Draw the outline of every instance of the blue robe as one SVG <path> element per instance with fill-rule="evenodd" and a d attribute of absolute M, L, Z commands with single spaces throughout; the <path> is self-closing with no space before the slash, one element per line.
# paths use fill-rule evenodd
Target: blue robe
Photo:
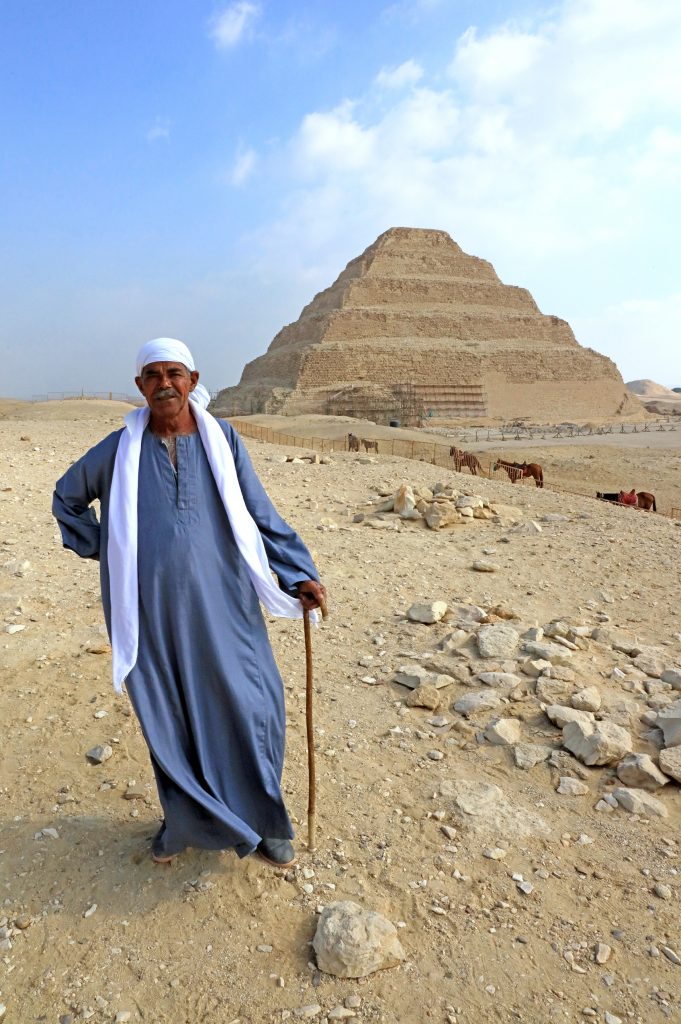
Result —
<path fill-rule="evenodd" d="M 189 846 L 211 849 L 234 848 L 240 857 L 252 852 L 263 838 L 294 837 L 280 789 L 285 737 L 284 693 L 257 596 L 237 546 L 198 432 L 177 438 L 177 474 L 162 441 L 146 429 L 140 457 L 138 507 L 139 657 L 125 684 L 149 749 L 165 820 L 153 845 L 156 855 L 172 855 Z M 120 429 L 107 437 L 76 462 L 57 483 L 52 506 L 65 546 L 85 558 L 99 559 L 104 616 L 110 633 L 111 611 L 107 557 L 108 503 Z M 319 577 L 304 543 L 277 513 L 256 474 L 239 436 L 227 422 L 218 420 L 230 445 L 245 503 L 261 533 L 269 562 L 283 590 L 294 595 L 298 582 Z M 100 499 L 100 520 L 89 504 Z"/>

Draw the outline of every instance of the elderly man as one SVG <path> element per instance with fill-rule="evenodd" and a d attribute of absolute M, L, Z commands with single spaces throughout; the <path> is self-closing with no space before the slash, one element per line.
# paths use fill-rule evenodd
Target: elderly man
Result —
<path fill-rule="evenodd" d="M 234 848 L 240 858 L 256 850 L 269 862 L 284 867 L 294 862 L 293 834 L 280 789 L 284 752 L 285 713 L 282 683 L 270 646 L 259 602 L 274 614 L 296 617 L 320 604 L 326 595 L 306 546 L 275 510 L 252 467 L 245 448 L 230 425 L 205 413 L 206 396 L 187 346 L 170 338 L 144 344 L 138 355 L 136 383 L 148 405 L 127 415 L 125 427 L 109 435 L 74 464 L 56 484 L 53 506 L 65 546 L 84 558 L 99 559 L 103 607 L 112 644 L 114 683 L 118 691 L 125 685 L 149 748 L 164 819 L 151 848 L 156 862 L 168 862 L 188 846 L 210 849 Z M 97 498 L 101 502 L 99 522 L 91 504 Z"/>

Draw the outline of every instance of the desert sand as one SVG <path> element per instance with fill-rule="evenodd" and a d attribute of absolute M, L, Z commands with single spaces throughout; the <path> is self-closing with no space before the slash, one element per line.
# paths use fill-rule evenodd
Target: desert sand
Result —
<path fill-rule="evenodd" d="M 268 626 L 287 692 L 288 736 L 284 787 L 298 833 L 296 870 L 276 871 L 254 858 L 190 850 L 169 868 L 152 865 L 148 850 L 160 813 L 144 741 L 126 698 L 114 695 L 99 595 L 98 566 L 63 550 L 49 507 L 53 482 L 73 460 L 119 424 L 126 407 L 52 404 L 50 409 L 7 408 L 0 424 L 0 672 L 3 732 L 2 877 L 0 996 L 8 1021 L 144 1021 L 156 1024 L 277 1024 L 281 1021 L 350 1019 L 387 1024 L 588 1021 L 641 1024 L 679 1020 L 681 997 L 679 783 L 672 780 L 650 794 L 659 805 L 637 815 L 609 803 L 619 782 L 614 765 L 586 767 L 562 747 L 564 736 L 542 710 L 550 703 L 569 705 L 576 691 L 594 686 L 603 704 L 596 717 L 625 727 L 636 751 L 660 758 L 656 713 L 681 694 L 632 663 L 638 648 L 667 670 L 681 670 L 681 636 L 678 618 L 678 521 L 550 490 L 550 482 L 658 489 L 667 505 L 679 504 L 679 433 L 660 434 L 665 447 L 638 447 L 641 434 L 538 448 L 548 473 L 544 491 L 386 455 L 333 454 L 331 464 L 277 461 L 309 451 L 246 440 L 255 466 L 274 501 L 311 547 L 329 591 L 330 619 L 314 632 L 319 846 L 314 856 L 305 847 L 306 776 L 303 643 L 301 623 L 273 619 Z M 320 908 L 342 898 L 379 911 L 396 925 L 408 958 L 403 965 L 358 981 L 319 973 L 310 944 Z M 567 625 L 569 666 L 537 680 L 520 669 L 528 653 L 482 659 L 473 624 L 455 653 L 437 650 L 465 612 L 476 607 L 522 634 L 560 619 Z M 377 518 L 376 503 L 404 483 L 431 488 L 438 481 L 483 498 L 498 514 L 436 531 L 387 513 Z M 402 665 L 449 674 L 436 711 L 406 705 L 411 691 L 393 680 Z M 491 743 L 484 730 L 496 718 L 512 719 L 523 743 L 545 749 L 532 769 L 517 768 L 514 748 Z M 431 626 L 407 619 L 413 602 L 446 601 L 449 613 Z M 463 715 L 453 707 L 463 696 L 492 693 L 498 704 Z M 477 676 L 498 668 L 519 677 L 512 690 L 486 685 Z M 102 765 L 88 764 L 85 752 L 108 742 L 114 755 Z M 471 786 L 474 814 L 463 813 L 454 794 L 463 781 Z M 571 778 L 582 795 L 557 794 L 561 778 Z M 493 572 L 473 571 L 476 559 L 494 563 Z M 526 451 L 507 441 L 506 458 Z"/>

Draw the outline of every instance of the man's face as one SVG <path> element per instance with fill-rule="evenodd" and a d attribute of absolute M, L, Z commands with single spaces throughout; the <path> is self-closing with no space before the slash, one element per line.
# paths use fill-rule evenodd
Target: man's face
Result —
<path fill-rule="evenodd" d="M 136 384 L 154 414 L 166 417 L 174 417 L 184 409 L 199 379 L 199 374 L 196 370 L 191 372 L 180 362 L 153 362 L 144 367 L 140 376 L 135 378 Z"/>

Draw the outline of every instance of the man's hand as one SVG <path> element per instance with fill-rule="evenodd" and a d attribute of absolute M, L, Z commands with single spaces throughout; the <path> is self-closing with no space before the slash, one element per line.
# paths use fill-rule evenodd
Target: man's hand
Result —
<path fill-rule="evenodd" d="M 306 610 L 310 610 L 321 606 L 322 603 L 326 604 L 326 590 L 323 584 L 313 580 L 307 580 L 298 584 L 297 591 L 297 595 Z"/>

